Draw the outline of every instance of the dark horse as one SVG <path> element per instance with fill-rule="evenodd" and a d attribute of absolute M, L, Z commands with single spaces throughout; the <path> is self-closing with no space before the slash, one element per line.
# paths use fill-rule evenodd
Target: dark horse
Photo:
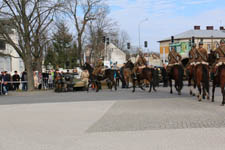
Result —
<path fill-rule="evenodd" d="M 96 87 L 96 92 L 98 92 L 101 88 L 101 83 L 100 81 L 107 79 L 112 83 L 111 88 L 112 89 L 114 85 L 115 90 L 117 90 L 117 86 L 115 81 L 114 78 L 114 70 L 110 69 L 106 69 L 103 76 L 97 76 L 93 74 L 93 70 L 94 70 L 89 63 L 85 63 L 83 67 L 83 69 L 87 69 L 89 73 L 90 77 L 89 75 L 89 82 L 88 86 L 87 91 L 89 90 L 89 86 L 92 84 L 94 84 Z"/>
<path fill-rule="evenodd" d="M 172 67 L 171 65 L 171 70 L 168 76 L 169 76 L 170 94 L 171 92 L 171 94 L 173 93 L 172 86 L 172 80 L 175 80 L 175 88 L 178 93 L 178 95 L 181 95 L 181 91 L 183 87 L 183 80 L 184 70 L 182 66 L 180 65 L 173 65 Z"/>
<path fill-rule="evenodd" d="M 209 72 L 208 65 L 201 63 L 200 63 L 196 65 L 195 70 L 195 78 L 196 84 L 195 82 L 194 89 L 197 85 L 198 89 L 198 93 L 199 92 L 197 96 L 199 101 L 201 101 L 203 96 L 203 98 L 204 100 L 206 95 L 208 100 L 209 98 Z"/>
<path fill-rule="evenodd" d="M 152 68 L 148 68 L 146 67 L 142 69 L 138 75 L 137 73 L 137 80 L 139 87 L 143 90 L 145 89 L 141 86 L 140 81 L 146 79 L 148 82 L 149 80 L 150 85 L 149 87 L 149 91 L 150 93 L 153 87 L 154 92 L 155 91 L 156 91 L 154 82 L 153 77 L 154 79 L 154 69 Z M 125 68 L 129 68 L 131 72 L 133 70 L 134 66 L 134 64 L 130 61 L 129 61 L 125 64 Z M 134 79 L 133 75 L 131 75 L 133 84 L 133 92 L 135 92 L 136 83 L 136 79 Z"/>
<path fill-rule="evenodd" d="M 224 90 L 225 86 L 225 64 L 223 63 L 217 68 L 218 70 L 217 76 L 215 76 L 213 77 L 213 81 L 212 96 L 212 102 L 214 102 L 214 95 L 216 86 L 220 86 L 222 95 L 223 96 L 222 103 L 221 105 L 224 106 L 225 102 L 225 88 Z M 217 57 L 212 57 L 215 58 L 211 61 L 214 62 L 215 62 L 216 58 Z M 214 53 L 213 54 L 214 56 Z"/>

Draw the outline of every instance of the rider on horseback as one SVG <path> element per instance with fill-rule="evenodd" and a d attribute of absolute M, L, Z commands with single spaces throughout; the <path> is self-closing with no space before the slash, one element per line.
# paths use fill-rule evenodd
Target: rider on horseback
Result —
<path fill-rule="evenodd" d="M 189 52 L 189 65 L 191 66 L 195 65 L 196 59 L 195 54 L 196 56 L 197 47 L 196 49 L 196 45 L 194 42 L 192 45 L 192 48 Z"/>
<path fill-rule="evenodd" d="M 139 57 L 137 61 L 134 65 L 133 71 L 134 79 L 137 79 L 137 75 L 140 71 L 139 68 L 142 68 L 147 67 L 147 61 L 144 57 L 143 53 L 140 51 L 139 52 Z"/>
<path fill-rule="evenodd" d="M 170 52 L 169 51 L 168 57 L 169 63 L 166 69 L 168 74 L 170 74 L 171 70 L 171 68 L 175 65 L 180 65 L 181 63 L 181 59 L 182 59 L 181 55 L 177 52 L 176 51 L 174 47 L 173 46 Z"/>
<path fill-rule="evenodd" d="M 207 50 L 203 48 L 203 42 L 201 42 L 203 41 L 199 42 L 199 47 L 196 51 L 195 59 L 196 61 L 196 65 L 201 64 L 203 64 L 208 65 L 207 60 L 208 62 L 208 55 Z"/>
<path fill-rule="evenodd" d="M 104 65 L 103 60 L 104 59 L 100 58 L 95 66 L 95 69 L 93 71 L 93 75 L 98 76 L 102 76 L 102 70 Z"/>
<path fill-rule="evenodd" d="M 214 77 L 215 76 L 217 76 L 218 72 L 218 67 L 223 64 L 225 63 L 225 42 L 223 39 L 220 41 L 220 45 L 215 51 L 216 57 L 216 61 L 213 65 L 214 70 L 213 68 Z"/>

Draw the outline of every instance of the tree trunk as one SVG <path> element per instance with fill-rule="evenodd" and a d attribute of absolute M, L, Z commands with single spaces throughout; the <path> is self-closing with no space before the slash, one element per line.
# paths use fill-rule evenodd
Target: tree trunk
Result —
<path fill-rule="evenodd" d="M 78 37 L 78 56 L 80 57 L 79 60 L 80 66 L 82 66 L 82 42 L 81 37 Z"/>
<path fill-rule="evenodd" d="M 30 57 L 25 58 L 25 62 L 24 60 L 26 71 L 27 69 L 28 81 L 28 91 L 33 91 L 34 89 L 34 82 L 33 71 L 32 62 L 32 58 Z"/>

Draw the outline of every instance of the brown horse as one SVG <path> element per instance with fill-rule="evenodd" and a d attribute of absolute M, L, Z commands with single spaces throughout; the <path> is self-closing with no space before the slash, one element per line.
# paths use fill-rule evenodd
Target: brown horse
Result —
<path fill-rule="evenodd" d="M 222 64 L 222 65 L 218 67 L 218 75 L 214 77 L 213 81 L 212 96 L 212 102 L 214 102 L 214 95 L 216 86 L 219 85 L 221 89 L 222 97 L 223 95 L 222 104 L 220 105 L 224 106 L 225 102 L 225 88 L 224 90 L 225 84 L 225 64 Z"/>
<path fill-rule="evenodd" d="M 182 66 L 178 64 L 177 65 L 173 65 L 169 74 L 169 79 L 170 91 L 171 95 L 173 93 L 172 86 L 172 80 L 175 80 L 175 88 L 178 93 L 178 95 L 181 95 L 181 91 L 183 87 L 183 80 L 184 70 Z"/>
<path fill-rule="evenodd" d="M 114 78 L 114 70 L 110 69 L 107 69 L 103 72 L 105 72 L 103 76 L 97 76 L 93 74 L 93 70 L 94 70 L 90 64 L 87 63 L 86 62 L 82 68 L 85 69 L 87 69 L 89 73 L 90 77 L 89 75 L 89 83 L 87 89 L 88 92 L 89 90 L 89 86 L 92 84 L 94 84 L 96 88 L 96 92 L 98 92 L 101 88 L 101 81 L 106 80 L 106 79 L 110 81 L 112 85 L 110 85 L 110 89 L 112 90 L 113 86 L 116 92 L 117 90 L 117 85 Z"/>
<path fill-rule="evenodd" d="M 137 80 L 136 78 L 135 80 L 133 75 L 131 75 L 133 86 L 133 91 L 131 92 L 135 92 L 136 84 L 136 80 L 138 83 L 139 87 L 143 90 L 145 89 L 141 86 L 140 81 L 146 79 L 148 82 L 149 80 L 150 85 L 149 87 L 149 91 L 150 93 L 153 87 L 154 92 L 155 90 L 156 92 L 154 81 L 154 69 L 152 68 L 148 68 L 147 67 L 143 68 L 140 72 L 140 73 L 137 74 Z M 134 64 L 130 61 L 129 61 L 125 64 L 125 68 L 130 68 L 128 69 L 133 70 L 134 66 Z"/>
<path fill-rule="evenodd" d="M 209 98 L 209 72 L 208 65 L 200 63 L 195 66 L 195 82 L 196 80 L 194 87 L 198 86 L 198 92 L 197 96 L 199 101 L 203 100 L 201 99 L 203 98 L 204 100 L 206 95 L 208 100 Z"/>
<path fill-rule="evenodd" d="M 186 69 L 187 74 L 186 72 L 188 79 L 188 85 L 190 88 L 190 95 L 195 96 L 195 91 L 194 93 L 195 89 L 193 90 L 195 82 L 194 73 L 195 75 L 195 65 L 193 64 L 189 64 Z"/>
<path fill-rule="evenodd" d="M 123 74 L 126 85 L 126 88 L 129 88 L 129 84 L 131 80 L 132 70 L 131 72 L 130 68 L 124 68 L 123 70 Z"/>

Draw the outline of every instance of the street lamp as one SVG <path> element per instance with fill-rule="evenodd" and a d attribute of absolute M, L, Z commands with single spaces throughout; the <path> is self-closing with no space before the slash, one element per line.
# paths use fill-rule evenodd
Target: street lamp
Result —
<path fill-rule="evenodd" d="M 140 27 L 142 23 L 148 21 L 148 18 L 145 18 L 145 19 L 139 22 L 138 28 L 139 40 L 139 48 L 141 48 L 141 45 L 140 42 L 141 44 L 140 39 Z"/>

